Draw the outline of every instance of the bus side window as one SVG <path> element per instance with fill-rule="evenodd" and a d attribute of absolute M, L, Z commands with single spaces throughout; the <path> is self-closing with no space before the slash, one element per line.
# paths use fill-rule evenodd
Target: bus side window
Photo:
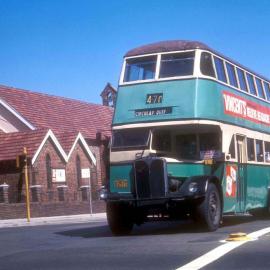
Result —
<path fill-rule="evenodd" d="M 264 142 L 265 148 L 265 162 L 270 163 L 270 142 Z"/>
<path fill-rule="evenodd" d="M 262 81 L 260 79 L 256 78 L 255 80 L 256 82 L 258 93 L 261 98 L 265 99 L 265 95 L 263 90 Z"/>
<path fill-rule="evenodd" d="M 217 74 L 218 80 L 222 81 L 223 82 L 227 83 L 226 72 L 225 74 L 224 64 L 223 60 L 219 58 L 215 57 L 214 56 L 214 60 Z"/>
<path fill-rule="evenodd" d="M 215 77 L 215 74 L 213 66 L 211 54 L 206 52 L 202 52 L 201 57 L 200 65 L 201 71 L 202 74 L 207 76 L 214 77 Z"/>
<path fill-rule="evenodd" d="M 235 144 L 234 135 L 233 135 L 230 143 L 229 150 L 229 154 L 230 154 L 232 159 L 235 159 Z"/>
<path fill-rule="evenodd" d="M 267 98 L 268 101 L 270 101 L 270 87 L 268 83 L 264 82 L 264 87 Z"/>
<path fill-rule="evenodd" d="M 244 71 L 238 68 L 237 69 L 237 73 L 240 85 L 241 90 L 243 90 L 247 92 L 248 92 L 247 87 L 246 81 L 245 78 Z"/>
<path fill-rule="evenodd" d="M 238 87 L 238 84 L 237 80 L 234 66 L 227 62 L 226 61 L 226 66 L 229 79 L 230 86 L 231 85 L 235 87 Z"/>
<path fill-rule="evenodd" d="M 257 162 L 263 162 L 264 160 L 263 152 L 263 148 L 262 141 L 260 140 L 256 140 L 256 154 Z"/>
<path fill-rule="evenodd" d="M 250 74 L 247 73 L 247 78 L 249 87 L 250 93 L 257 96 L 257 94 L 254 82 L 254 77 Z"/>
<path fill-rule="evenodd" d="M 255 161 L 255 157 L 254 144 L 254 139 L 248 138 L 247 139 L 247 146 L 248 160 L 251 161 Z"/>

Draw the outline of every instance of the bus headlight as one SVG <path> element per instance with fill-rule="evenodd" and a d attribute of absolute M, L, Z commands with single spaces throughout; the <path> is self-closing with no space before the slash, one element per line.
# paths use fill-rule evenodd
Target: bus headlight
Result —
<path fill-rule="evenodd" d="M 191 182 L 189 185 L 188 190 L 189 188 L 189 192 L 194 193 L 196 193 L 198 190 L 198 184 L 195 182 Z"/>
<path fill-rule="evenodd" d="M 108 199 L 107 198 L 108 193 L 107 190 L 104 188 L 106 187 L 102 187 L 99 191 L 99 199 L 102 200 Z"/>

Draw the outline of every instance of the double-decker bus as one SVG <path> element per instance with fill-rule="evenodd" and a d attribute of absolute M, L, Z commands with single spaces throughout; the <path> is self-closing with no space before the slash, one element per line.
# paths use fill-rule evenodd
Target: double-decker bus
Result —
<path fill-rule="evenodd" d="M 113 234 L 126 234 L 131 232 L 134 224 L 142 224 L 150 214 L 171 218 L 186 216 L 192 217 L 208 230 L 213 231 L 219 227 L 223 214 L 241 214 L 258 210 L 269 210 L 270 168 L 270 81 L 199 42 L 181 41 L 166 41 L 143 46 L 130 50 L 125 56 L 119 83 L 116 105 L 112 126 L 112 138 L 110 154 L 110 176 L 108 188 L 101 196 L 106 200 L 108 222 Z"/>

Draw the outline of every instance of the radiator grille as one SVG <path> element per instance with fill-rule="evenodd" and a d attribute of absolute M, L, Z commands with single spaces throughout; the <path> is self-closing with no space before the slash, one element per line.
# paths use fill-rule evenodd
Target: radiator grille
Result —
<path fill-rule="evenodd" d="M 155 158 L 157 159 L 151 159 L 139 160 L 135 161 L 135 181 L 137 196 L 139 198 L 157 198 L 165 196 L 165 185 L 164 164 L 164 160 Z"/>

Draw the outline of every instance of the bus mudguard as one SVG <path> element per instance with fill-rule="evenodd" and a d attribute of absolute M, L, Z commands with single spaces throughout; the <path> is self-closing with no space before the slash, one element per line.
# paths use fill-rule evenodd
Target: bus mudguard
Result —
<path fill-rule="evenodd" d="M 222 190 L 221 183 L 217 177 L 213 176 L 200 175 L 198 176 L 193 176 L 186 179 L 181 187 L 179 191 L 179 195 L 185 197 L 191 197 L 189 198 L 196 197 L 201 197 L 205 196 L 209 183 L 211 183 L 215 184 L 219 192 L 219 194 L 223 205 Z"/>

